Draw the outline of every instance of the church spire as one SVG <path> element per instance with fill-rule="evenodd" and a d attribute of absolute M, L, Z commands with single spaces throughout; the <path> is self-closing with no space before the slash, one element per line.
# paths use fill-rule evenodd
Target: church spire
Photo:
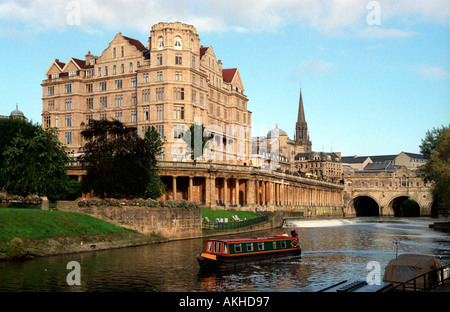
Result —
<path fill-rule="evenodd" d="M 296 124 L 295 141 L 297 145 L 300 145 L 305 147 L 305 152 L 309 152 L 311 151 L 311 147 L 312 145 L 309 139 L 307 124 L 305 116 L 303 102 L 301 88 L 300 91 L 299 105 L 298 112 L 298 118 Z"/>
<path fill-rule="evenodd" d="M 306 121 L 304 113 L 303 101 L 302 97 L 301 88 L 300 90 L 300 94 L 299 105 L 298 114 L 298 118 L 297 122 L 305 122 L 306 124 Z"/>

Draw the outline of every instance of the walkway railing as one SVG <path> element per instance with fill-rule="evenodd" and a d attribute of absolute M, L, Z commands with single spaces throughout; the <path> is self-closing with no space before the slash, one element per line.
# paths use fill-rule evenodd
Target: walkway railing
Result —
<path fill-rule="evenodd" d="M 426 292 L 436 288 L 441 285 L 446 281 L 450 281 L 450 264 L 449 264 L 428 272 L 415 277 L 388 289 L 389 292 L 394 291 L 405 291 L 422 292 Z"/>
<path fill-rule="evenodd" d="M 237 229 L 250 226 L 261 223 L 266 222 L 267 222 L 269 217 L 267 215 L 263 215 L 265 216 L 262 216 L 246 220 L 238 221 L 232 220 L 228 220 L 224 218 L 217 219 L 216 221 L 204 221 L 203 224 L 202 228 L 205 230 L 218 230 Z"/>

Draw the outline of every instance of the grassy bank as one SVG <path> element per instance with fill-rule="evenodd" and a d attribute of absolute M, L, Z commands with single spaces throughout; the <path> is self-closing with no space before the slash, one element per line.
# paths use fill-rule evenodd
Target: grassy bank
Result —
<path fill-rule="evenodd" d="M 28 209 L 0 208 L 0 259 L 20 258 L 28 256 L 40 256 L 54 254 L 86 251 L 90 248 L 109 247 L 106 245 L 117 246 L 119 241 L 128 241 L 127 244 L 132 244 L 131 241 L 140 240 L 158 239 L 160 237 L 149 237 L 132 230 L 126 229 L 83 214 L 74 213 L 59 211 L 52 211 Z"/>

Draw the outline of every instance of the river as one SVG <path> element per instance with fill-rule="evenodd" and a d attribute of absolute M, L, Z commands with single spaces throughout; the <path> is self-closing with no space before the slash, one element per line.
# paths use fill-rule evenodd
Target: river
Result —
<path fill-rule="evenodd" d="M 437 220 L 422 218 L 371 218 L 324 219 L 306 219 L 290 220 L 286 226 L 294 225 L 299 234 L 302 251 L 302 256 L 300 260 L 261 265 L 250 265 L 243 268 L 217 272 L 201 272 L 195 256 L 204 248 L 204 239 L 183 240 L 137 247 L 70 255 L 48 257 L 22 261 L 0 263 L 0 291 L 17 292 L 103 292 L 116 291 L 139 292 L 203 292 L 207 291 L 224 292 L 314 292 L 344 280 L 365 280 L 370 270 L 366 265 L 373 260 L 381 265 L 381 277 L 388 262 L 398 254 L 407 253 L 425 254 L 441 257 L 443 264 L 450 264 L 450 233 L 431 229 L 427 226 Z M 72 268 L 67 268 L 67 264 L 72 261 L 80 263 L 80 285 L 68 285 L 66 279 Z M 275 229 L 267 231 L 251 233 L 242 236 L 262 236 L 282 233 L 283 229 Z"/>

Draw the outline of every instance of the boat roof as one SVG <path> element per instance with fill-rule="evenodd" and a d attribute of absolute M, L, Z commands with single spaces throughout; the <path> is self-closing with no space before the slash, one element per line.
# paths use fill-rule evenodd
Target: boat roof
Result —
<path fill-rule="evenodd" d="M 275 235 L 275 236 L 255 237 L 238 238 L 220 239 L 208 239 L 208 241 L 217 241 L 229 243 L 248 242 L 262 241 L 277 240 L 283 240 L 293 238 L 290 236 Z"/>

